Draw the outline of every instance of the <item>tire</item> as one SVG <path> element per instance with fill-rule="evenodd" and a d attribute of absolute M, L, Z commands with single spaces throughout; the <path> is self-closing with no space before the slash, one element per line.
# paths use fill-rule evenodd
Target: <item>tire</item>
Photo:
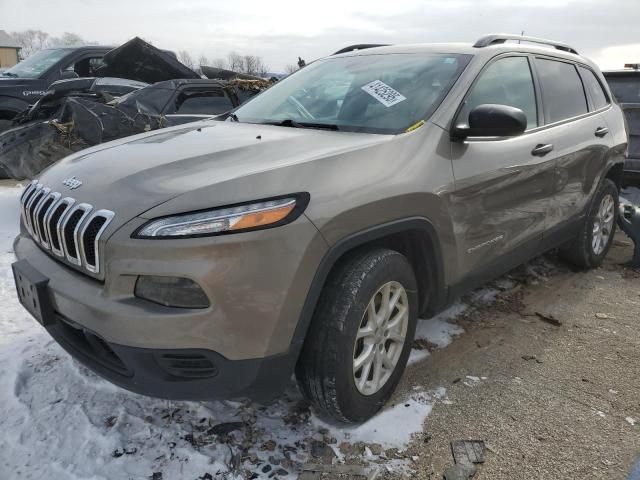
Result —
<path fill-rule="evenodd" d="M 619 202 L 619 192 L 615 183 L 609 179 L 604 179 L 593 199 L 592 205 L 579 234 L 573 241 L 560 249 L 561 256 L 570 263 L 581 268 L 590 269 L 599 267 L 610 249 L 615 233 Z M 604 208 L 611 216 L 603 217 Z M 606 230 L 606 238 L 602 237 Z M 601 228 L 604 223 L 606 228 Z M 600 236 L 600 242 L 596 239 Z"/>
<path fill-rule="evenodd" d="M 416 278 L 408 260 L 400 253 L 387 249 L 369 249 L 355 252 L 332 271 L 322 292 L 296 368 L 296 376 L 303 394 L 312 404 L 320 415 L 330 420 L 346 423 L 361 423 L 377 413 L 393 393 L 406 366 L 416 328 L 418 303 Z M 383 300 L 387 294 L 389 299 L 398 298 L 397 303 L 389 315 L 383 315 Z M 388 321 L 373 322 L 372 311 Z M 370 359 L 359 368 L 354 362 Z M 380 380 L 376 386 L 376 372 L 380 373 Z M 387 360 L 382 368 L 383 351 Z M 357 340 L 358 333 L 366 336 Z"/>

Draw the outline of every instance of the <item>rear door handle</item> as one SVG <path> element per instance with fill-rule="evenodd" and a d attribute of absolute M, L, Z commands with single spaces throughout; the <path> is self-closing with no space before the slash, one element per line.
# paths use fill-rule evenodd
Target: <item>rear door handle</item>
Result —
<path fill-rule="evenodd" d="M 595 132 L 595 136 L 599 137 L 603 137 L 609 133 L 609 129 L 605 127 L 598 127 Z"/>
<path fill-rule="evenodd" d="M 539 144 L 532 150 L 531 154 L 535 156 L 540 156 L 540 157 L 544 156 L 552 151 L 553 151 L 553 145 L 551 144 Z"/>

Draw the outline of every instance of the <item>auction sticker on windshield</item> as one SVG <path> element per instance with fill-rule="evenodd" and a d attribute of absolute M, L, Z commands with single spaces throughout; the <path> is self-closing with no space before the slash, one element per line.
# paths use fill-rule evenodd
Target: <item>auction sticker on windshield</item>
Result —
<path fill-rule="evenodd" d="M 375 80 L 361 87 L 366 92 L 388 108 L 407 99 L 402 94 L 380 80 Z"/>

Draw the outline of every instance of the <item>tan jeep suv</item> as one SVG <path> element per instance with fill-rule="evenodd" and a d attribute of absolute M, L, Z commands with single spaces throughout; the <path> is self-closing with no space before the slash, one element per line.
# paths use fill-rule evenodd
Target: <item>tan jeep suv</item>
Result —
<path fill-rule="evenodd" d="M 531 38 L 492 34 L 471 45 L 449 44 L 384 46 L 354 49 L 312 63 L 223 117 L 126 138 L 76 153 L 44 172 L 21 196 L 22 228 L 15 242 L 17 291 L 24 306 L 71 355 L 111 381 L 133 391 L 164 398 L 201 399 L 232 397 L 268 398 L 280 392 L 295 370 L 301 389 L 322 415 L 346 422 L 361 422 L 374 415 L 391 395 L 405 367 L 418 317 L 432 315 L 460 294 L 555 246 L 572 262 L 586 268 L 598 266 L 612 243 L 627 136 L 622 115 L 597 67 L 567 45 Z"/>

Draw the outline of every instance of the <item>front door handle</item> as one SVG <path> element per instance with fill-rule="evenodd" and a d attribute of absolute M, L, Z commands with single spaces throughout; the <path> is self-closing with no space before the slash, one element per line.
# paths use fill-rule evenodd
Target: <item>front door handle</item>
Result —
<path fill-rule="evenodd" d="M 551 144 L 539 144 L 532 150 L 531 154 L 535 156 L 540 156 L 540 157 L 544 156 L 549 153 L 553 150 L 553 145 Z"/>
<path fill-rule="evenodd" d="M 605 127 L 598 127 L 595 132 L 595 136 L 600 137 L 600 138 L 603 137 L 609 133 L 609 129 Z"/>

